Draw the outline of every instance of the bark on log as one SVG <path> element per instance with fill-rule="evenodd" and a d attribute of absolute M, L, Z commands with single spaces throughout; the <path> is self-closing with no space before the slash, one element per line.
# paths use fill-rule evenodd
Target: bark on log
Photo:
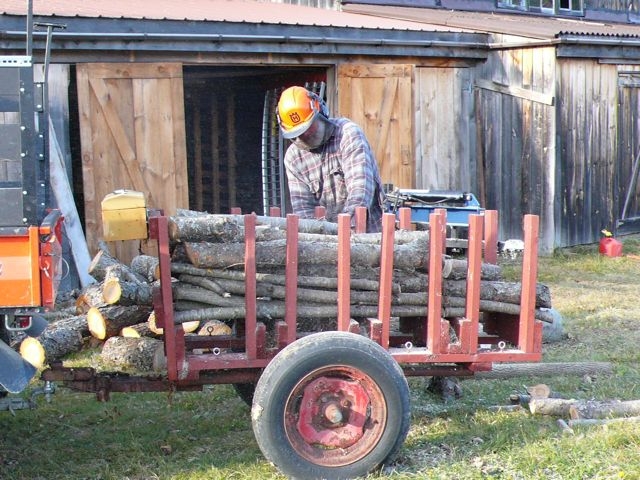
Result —
<path fill-rule="evenodd" d="M 245 247 L 244 243 L 221 243 L 201 242 L 197 243 L 187 242 L 185 246 L 187 254 L 192 264 L 200 268 L 225 268 L 230 266 L 243 264 Z M 316 264 L 337 265 L 337 243 L 299 242 L 298 247 L 298 264 Z M 419 268 L 427 270 L 428 266 L 428 244 L 420 241 L 415 241 L 404 245 L 394 245 L 394 265 L 398 268 Z M 260 265 L 285 265 L 286 242 L 281 240 L 256 243 L 256 262 Z M 364 244 L 351 244 L 351 260 L 353 264 L 378 267 L 380 263 L 380 246 Z"/>
<path fill-rule="evenodd" d="M 189 263 L 173 263 L 171 266 L 172 273 L 180 276 L 181 280 L 183 274 L 192 277 L 200 276 L 240 281 L 244 281 L 245 276 L 243 271 L 233 270 L 210 269 L 199 268 Z M 338 282 L 336 277 L 311 276 L 304 276 L 298 275 L 297 280 L 298 287 L 303 287 L 329 289 L 337 289 Z M 379 284 L 379 280 L 371 280 L 364 278 L 351 278 L 351 290 L 378 291 Z M 257 273 L 256 278 L 257 282 L 264 282 L 271 283 L 275 285 L 285 285 L 285 278 L 284 274 L 267 273 Z M 393 284 L 393 293 L 400 293 L 400 288 L 398 284 Z M 184 280 L 193 284 L 190 280 Z"/>
<path fill-rule="evenodd" d="M 131 270 L 145 279 L 149 283 L 151 283 L 159 278 L 159 261 L 157 257 L 149 255 L 138 255 L 132 259 L 130 264 Z"/>
<path fill-rule="evenodd" d="M 529 403 L 529 408 L 532 414 L 537 415 L 542 415 L 564 417 L 569 416 L 570 408 L 577 400 L 566 399 L 544 398 L 532 398 Z"/>
<path fill-rule="evenodd" d="M 485 303 L 485 310 L 507 313 L 518 313 L 520 300 L 521 284 L 501 282 L 494 282 L 482 281 L 480 291 L 481 300 L 495 302 L 499 304 Z M 221 277 L 211 282 L 203 281 L 196 275 L 181 275 L 179 280 L 208 288 L 219 294 L 227 292 L 231 294 L 244 295 L 244 272 L 219 272 Z M 284 276 L 266 275 L 257 274 L 257 280 L 258 296 L 284 299 Z M 443 286 L 443 305 L 453 307 L 465 307 L 466 283 L 462 281 L 444 281 Z M 322 290 L 298 288 L 298 300 L 311 302 L 330 303 L 337 301 L 337 290 Z M 405 293 L 393 292 L 393 303 L 399 305 L 427 305 L 427 288 L 418 293 Z M 355 304 L 378 304 L 378 289 L 368 292 L 361 292 L 353 287 L 359 283 L 351 281 L 351 302 Z M 549 288 L 540 284 L 537 289 L 536 308 L 544 308 L 551 305 Z M 502 303 L 513 303 L 517 308 L 498 305 Z M 269 278 L 283 283 L 273 284 L 265 280 Z M 550 321 L 551 315 L 540 314 L 546 321 Z M 224 303 L 211 303 L 224 306 Z M 445 315 L 449 317 L 462 315 Z"/>
<path fill-rule="evenodd" d="M 152 295 L 152 286 L 144 282 L 134 282 L 128 281 L 115 277 L 111 277 L 106 279 L 102 287 L 103 297 L 106 304 L 111 305 L 117 304 L 123 306 L 148 305 L 152 305 L 153 298 Z"/>
<path fill-rule="evenodd" d="M 158 350 L 163 350 L 163 342 L 159 340 L 147 337 L 131 338 L 116 336 L 108 339 L 104 344 L 101 353 L 101 358 L 106 363 L 122 369 L 131 369 L 142 372 L 149 372 L 154 370 L 154 358 L 156 358 Z"/>
<path fill-rule="evenodd" d="M 174 216 L 169 218 L 169 236 L 172 241 L 178 242 L 211 241 L 210 239 L 221 242 L 233 241 L 244 236 L 244 215 L 236 215 L 210 214 L 199 216 L 188 217 L 180 216 Z M 304 233 L 312 233 L 330 235 L 337 235 L 337 224 L 313 219 L 299 219 L 298 226 L 298 231 Z M 287 222 L 286 218 L 278 217 L 256 216 L 256 225 L 282 229 L 286 229 Z"/>
<path fill-rule="evenodd" d="M 150 330 L 154 335 L 162 336 L 164 332 L 164 328 L 157 326 L 155 312 L 152 311 L 149 315 L 147 319 L 147 323 Z M 180 322 L 182 326 L 185 333 L 191 333 L 198 329 L 202 319 L 192 319 L 184 322 Z M 176 324 L 179 322 L 175 322 Z"/>
<path fill-rule="evenodd" d="M 243 298 L 237 297 L 222 296 L 210 290 L 201 287 L 183 283 L 177 283 L 172 286 L 173 298 L 178 301 L 182 300 L 198 302 L 198 303 L 224 307 L 234 307 L 244 305 L 245 301 Z"/>
<path fill-rule="evenodd" d="M 146 306 L 128 306 L 116 305 L 98 308 L 92 308 L 87 314 L 87 320 L 89 331 L 93 337 L 102 340 L 119 335 L 122 328 L 140 323 L 149 317 L 150 307 Z"/>
<path fill-rule="evenodd" d="M 93 258 L 88 268 L 88 273 L 94 277 L 98 282 L 102 282 L 106 275 L 107 268 L 113 265 L 120 264 L 119 260 L 113 257 L 106 251 L 101 249 L 97 253 Z"/>
<path fill-rule="evenodd" d="M 212 319 L 229 320 L 245 318 L 245 306 L 241 305 L 236 307 L 215 307 L 196 310 L 181 310 L 175 312 L 174 319 L 176 323 L 182 323 L 187 321 Z M 297 315 L 299 319 L 333 319 L 337 318 L 337 305 L 327 304 L 323 305 L 297 305 Z M 283 301 L 257 301 L 257 317 L 262 320 L 284 319 L 285 306 Z M 391 305 L 391 317 L 427 317 L 427 306 L 400 305 Z M 351 305 L 350 313 L 353 318 L 378 317 L 378 305 Z"/>
<path fill-rule="evenodd" d="M 107 304 L 104 299 L 103 294 L 103 283 L 95 283 L 89 285 L 82 290 L 75 302 L 77 314 L 83 314 L 88 312 L 90 308 L 97 307 L 106 306 Z"/>
<path fill-rule="evenodd" d="M 102 287 L 102 292 L 104 300 L 107 304 L 112 305 L 117 303 L 123 305 L 150 305 L 152 301 L 151 292 L 151 287 L 145 277 L 135 272 L 129 267 L 121 263 L 117 263 L 109 266 L 105 272 L 105 276 Z"/>
<path fill-rule="evenodd" d="M 532 414 L 536 414 L 556 416 L 569 416 L 572 420 L 581 419 L 602 419 L 614 417 L 636 416 L 640 414 L 640 400 L 620 401 L 565 400 L 548 398 L 544 399 L 538 398 L 532 398 L 529 403 L 529 407 Z"/>
<path fill-rule="evenodd" d="M 524 376 L 547 376 L 570 375 L 580 375 L 611 374 L 613 371 L 613 365 L 608 362 L 560 362 L 556 363 L 519 363 L 511 364 L 507 363 L 495 364 L 491 371 L 483 372 L 477 372 L 473 378 L 492 379 L 500 379 Z"/>
<path fill-rule="evenodd" d="M 619 417 L 636 416 L 640 415 L 640 400 L 618 401 L 619 400 L 603 401 L 598 401 L 588 400 L 584 401 L 576 402 L 570 406 L 569 412 L 571 419 L 602 419 L 614 417 Z"/>
<path fill-rule="evenodd" d="M 14 348 L 20 351 L 24 358 L 38 368 L 45 364 L 64 358 L 66 355 L 80 351 L 83 346 L 83 338 L 90 335 L 85 314 L 66 318 L 62 318 L 50 323 L 38 337 L 29 337 L 25 335 L 21 336 L 15 343 Z"/>
<path fill-rule="evenodd" d="M 123 327 L 120 333 L 120 336 L 134 338 L 145 337 L 160 338 L 161 336 L 156 334 L 152 332 L 146 320 L 145 322 L 134 325 Z"/>

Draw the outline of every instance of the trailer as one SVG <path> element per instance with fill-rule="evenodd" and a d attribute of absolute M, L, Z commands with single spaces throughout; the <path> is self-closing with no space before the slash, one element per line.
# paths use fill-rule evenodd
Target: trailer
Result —
<path fill-rule="evenodd" d="M 471 376 L 476 372 L 489 370 L 495 362 L 533 362 L 541 360 L 542 323 L 535 318 L 538 216 L 524 216 L 524 244 L 520 310 L 517 315 L 480 312 L 481 269 L 483 262 L 496 262 L 495 244 L 497 213 L 492 211 L 469 216 L 465 315 L 455 318 L 442 318 L 442 288 L 446 267 L 446 210 L 436 210 L 429 215 L 429 274 L 427 316 L 392 326 L 391 310 L 395 231 L 412 228 L 409 212 L 384 214 L 381 236 L 378 311 L 374 317 L 353 319 L 350 313 L 351 216 L 340 214 L 337 226 L 337 267 L 338 277 L 337 328 L 313 333 L 303 332 L 297 321 L 298 216 L 286 215 L 285 314 L 269 332 L 276 337 L 267 342 L 267 326 L 257 316 L 256 283 L 256 214 L 242 215 L 244 234 L 245 317 L 234 322 L 233 334 L 218 336 L 186 335 L 173 304 L 171 272 L 172 245 L 169 236 L 169 218 L 160 211 L 143 209 L 134 195 L 136 207 L 112 213 L 112 221 L 139 226 L 141 218 L 148 225 L 147 236 L 157 245 L 160 281 L 154 292 L 154 309 L 157 325 L 164 329 L 163 341 L 167 367 L 166 375 L 139 376 L 95 371 L 91 368 L 67 368 L 58 363 L 41 373 L 45 382 L 59 382 L 74 390 L 95 393 L 100 400 L 108 400 L 110 392 L 133 392 L 199 390 L 210 384 L 232 384 L 251 408 L 252 426 L 262 454 L 286 475 L 297 478 L 351 478 L 365 475 L 389 461 L 403 444 L 410 426 L 410 398 L 407 378 L 413 376 Z M 356 231 L 364 232 L 364 208 L 356 213 Z M 112 224 L 104 230 L 129 235 L 132 230 Z"/>

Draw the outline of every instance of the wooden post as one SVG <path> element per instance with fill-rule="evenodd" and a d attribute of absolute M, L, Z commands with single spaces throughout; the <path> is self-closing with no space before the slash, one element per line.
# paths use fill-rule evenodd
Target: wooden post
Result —
<path fill-rule="evenodd" d="M 280 217 L 281 215 L 281 211 L 280 207 L 274 206 L 270 207 L 269 208 L 269 216 L 274 217 Z M 297 230 L 297 226 L 296 224 L 296 228 Z"/>
<path fill-rule="evenodd" d="M 484 226 L 485 235 L 484 236 L 484 262 L 491 264 L 497 264 L 498 223 L 498 212 L 494 210 L 486 210 L 484 214 L 485 219 Z"/>
<path fill-rule="evenodd" d="M 413 230 L 411 215 L 411 208 L 407 207 L 401 207 L 398 211 L 399 228 L 403 230 Z"/>
<path fill-rule="evenodd" d="M 483 218 L 479 215 L 469 215 L 468 247 L 467 254 L 468 267 L 466 297 L 466 307 L 465 316 L 470 322 L 470 326 L 471 334 L 469 346 L 469 353 L 476 353 L 478 346 L 480 303 L 481 269 L 482 263 Z"/>
<path fill-rule="evenodd" d="M 245 236 L 245 317 L 246 350 L 247 358 L 252 360 L 257 358 L 257 345 L 256 338 L 257 330 L 256 279 L 256 272 L 257 274 L 255 251 L 256 243 L 256 216 L 252 214 L 244 216 Z"/>
<path fill-rule="evenodd" d="M 394 235 L 395 227 L 395 216 L 391 213 L 383 213 L 382 226 L 380 272 L 378 310 L 378 320 L 382 322 L 381 346 L 387 350 L 389 346 L 390 322 L 391 302 L 392 298 L 393 260 Z"/>
<path fill-rule="evenodd" d="M 287 344 L 293 343 L 296 339 L 297 321 L 297 288 L 298 266 L 298 230 L 299 218 L 297 215 L 287 214 L 286 239 L 285 281 L 285 322 L 287 326 Z"/>
<path fill-rule="evenodd" d="M 338 307 L 337 327 L 338 331 L 348 331 L 351 319 L 350 310 L 350 250 L 351 218 L 349 214 L 338 214 L 338 243 L 337 274 L 338 278 L 337 293 L 338 297 L 337 301 Z"/>
<path fill-rule="evenodd" d="M 366 207 L 360 206 L 355 208 L 355 227 L 354 229 L 355 233 L 366 233 L 367 221 L 367 211 Z"/>
<path fill-rule="evenodd" d="M 441 323 L 442 291 L 442 253 L 445 247 L 446 223 L 445 215 L 435 210 L 430 216 L 429 259 L 428 305 L 427 333 L 426 344 L 429 351 L 434 354 L 441 353 Z"/>
<path fill-rule="evenodd" d="M 521 306 L 519 324 L 518 346 L 523 351 L 529 353 L 534 351 L 535 333 L 535 315 L 537 268 L 538 239 L 539 231 L 539 216 L 529 214 L 524 216 L 524 241 L 525 245 L 523 257 L 521 299 Z"/>

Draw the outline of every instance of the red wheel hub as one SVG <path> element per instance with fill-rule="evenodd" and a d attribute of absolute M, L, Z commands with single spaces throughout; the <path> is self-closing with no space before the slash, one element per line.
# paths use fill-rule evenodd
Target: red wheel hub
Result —
<path fill-rule="evenodd" d="M 308 384 L 304 389 L 300 407 L 300 413 L 297 424 L 298 430 L 305 442 L 326 448 L 347 448 L 361 439 L 364 433 L 364 428 L 368 418 L 367 411 L 370 403 L 370 399 L 366 391 L 358 381 L 324 377 L 320 377 Z"/>

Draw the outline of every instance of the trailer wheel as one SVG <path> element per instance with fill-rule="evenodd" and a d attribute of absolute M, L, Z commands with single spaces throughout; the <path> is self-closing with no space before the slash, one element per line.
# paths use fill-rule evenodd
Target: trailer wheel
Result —
<path fill-rule="evenodd" d="M 320 332 L 302 338 L 286 347 L 267 365 L 256 386 L 252 409 L 253 430 L 258 444 L 265 457 L 291 478 L 317 479 L 346 479 L 365 475 L 392 459 L 405 440 L 410 424 L 409 390 L 405 376 L 396 361 L 380 346 L 367 338 L 347 332 Z"/>

